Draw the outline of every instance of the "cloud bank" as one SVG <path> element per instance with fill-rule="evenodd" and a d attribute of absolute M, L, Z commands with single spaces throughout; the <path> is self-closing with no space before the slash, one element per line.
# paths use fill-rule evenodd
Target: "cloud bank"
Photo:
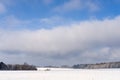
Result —
<path fill-rule="evenodd" d="M 14 55 L 18 56 L 15 54 L 21 55 L 25 55 L 23 56 L 27 59 L 30 60 L 30 55 L 32 55 L 35 60 L 33 63 L 37 61 L 36 60 L 43 58 L 46 58 L 42 60 L 47 62 L 49 63 L 60 64 L 71 64 L 67 62 L 71 61 L 74 65 L 74 63 L 78 63 L 82 61 L 83 63 L 85 62 L 106 61 L 110 61 L 119 60 L 120 46 L 120 21 L 120 16 L 118 16 L 112 19 L 96 20 L 91 20 L 79 22 L 72 24 L 69 26 L 62 26 L 56 27 L 52 29 L 48 29 L 30 30 L 10 31 L 4 30 L 0 30 L 0 52 L 2 53 L 6 53 L 9 55 Z M 39 64 L 39 61 L 38 63 L 35 64 Z M 37 57 L 36 59 L 34 58 Z"/>

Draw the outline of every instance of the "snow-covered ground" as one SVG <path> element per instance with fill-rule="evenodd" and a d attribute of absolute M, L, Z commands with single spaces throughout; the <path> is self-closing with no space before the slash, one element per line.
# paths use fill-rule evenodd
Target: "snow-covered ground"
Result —
<path fill-rule="evenodd" d="M 40 67 L 38 71 L 0 71 L 0 80 L 120 80 L 120 69 L 95 69 L 91 70 L 83 69 L 67 69 L 53 68 L 49 70 L 51 71 L 45 71 L 46 68 L 41 68 L 40 70 Z"/>
<path fill-rule="evenodd" d="M 46 68 L 48 67 L 44 68 L 40 67 L 42 68 L 37 68 L 38 71 L 46 71 L 48 69 L 51 71 L 66 71 L 70 70 L 74 70 L 76 69 L 68 68 L 48 68 L 50 67 Z"/>

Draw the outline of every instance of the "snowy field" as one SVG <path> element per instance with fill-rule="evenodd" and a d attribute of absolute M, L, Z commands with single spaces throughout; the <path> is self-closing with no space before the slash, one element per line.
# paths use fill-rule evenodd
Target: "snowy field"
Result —
<path fill-rule="evenodd" d="M 96 69 L 92 70 L 82 69 L 84 70 L 80 69 L 79 70 L 77 69 L 63 69 L 53 68 L 49 70 L 51 71 L 44 71 L 47 69 L 43 68 L 39 68 L 39 70 L 37 71 L 0 71 L 0 80 L 120 80 L 120 69 Z"/>

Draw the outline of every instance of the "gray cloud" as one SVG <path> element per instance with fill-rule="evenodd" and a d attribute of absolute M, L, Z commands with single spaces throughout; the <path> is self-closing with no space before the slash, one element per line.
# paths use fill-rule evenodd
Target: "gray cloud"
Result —
<path fill-rule="evenodd" d="M 50 64 L 56 65 L 63 64 L 67 64 L 82 63 L 86 63 L 104 61 L 112 61 L 119 60 L 120 44 L 120 26 L 119 28 L 120 22 L 120 16 L 118 16 L 113 19 L 95 20 L 84 21 L 72 24 L 70 26 L 66 26 L 56 27 L 52 29 L 48 29 L 30 30 L 10 31 L 4 30 L 0 30 L 0 48 L 1 56 L 8 58 L 7 60 L 5 59 L 2 60 L 8 61 L 11 57 L 11 62 L 21 62 L 25 61 L 36 64 L 43 64 L 41 65 Z M 20 61 L 15 60 L 16 58 L 20 59 L 21 58 L 24 60 Z M 13 52 L 14 54 L 10 53 Z"/>

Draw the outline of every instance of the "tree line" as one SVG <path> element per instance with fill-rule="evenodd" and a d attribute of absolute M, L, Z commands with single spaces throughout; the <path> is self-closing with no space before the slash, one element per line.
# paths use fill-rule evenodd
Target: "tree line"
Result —
<path fill-rule="evenodd" d="M 36 66 L 27 64 L 28 63 L 20 64 L 13 64 L 15 65 L 11 64 L 6 64 L 2 62 L 0 62 L 0 70 L 37 70 Z"/>

